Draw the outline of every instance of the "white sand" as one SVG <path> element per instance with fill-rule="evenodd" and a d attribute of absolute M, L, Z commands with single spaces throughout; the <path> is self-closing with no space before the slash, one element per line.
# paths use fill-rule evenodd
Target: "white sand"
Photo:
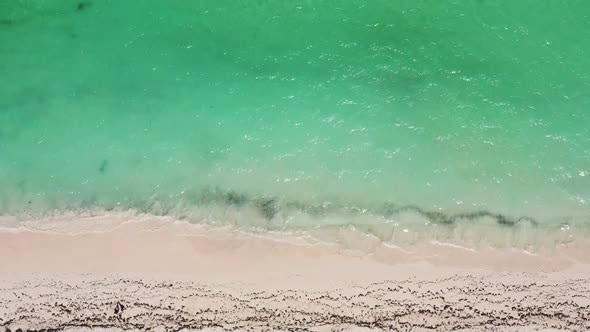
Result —
<path fill-rule="evenodd" d="M 0 247 L 0 326 L 12 329 L 51 329 L 103 327 L 108 328 L 163 330 L 195 329 L 353 331 L 363 328 L 418 331 L 422 329 L 449 330 L 543 330 L 555 328 L 583 331 L 590 329 L 590 247 L 581 243 L 542 250 L 533 253 L 515 249 L 465 248 L 459 245 L 434 242 L 399 248 L 359 235 L 355 250 L 340 244 L 321 243 L 312 239 L 275 234 L 265 236 L 246 234 L 230 228 L 215 229 L 157 218 L 120 215 L 94 218 L 63 217 L 41 222 L 1 221 Z M 112 312 L 118 299 L 127 306 L 121 320 Z"/>

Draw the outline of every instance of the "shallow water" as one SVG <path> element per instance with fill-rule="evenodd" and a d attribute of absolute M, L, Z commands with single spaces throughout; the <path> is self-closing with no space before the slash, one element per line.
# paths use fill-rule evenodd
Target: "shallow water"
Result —
<path fill-rule="evenodd" d="M 456 1 L 440 3 L 425 1 L 155 1 L 40 1 L 3 1 L 0 10 L 0 215 L 44 214 L 75 209 L 131 209 L 157 214 L 170 214 L 196 222 L 261 227 L 265 229 L 312 228 L 321 225 L 353 225 L 361 229 L 465 222 L 496 226 L 546 227 L 551 232 L 587 230 L 590 226 L 590 6 L 587 1 Z"/>

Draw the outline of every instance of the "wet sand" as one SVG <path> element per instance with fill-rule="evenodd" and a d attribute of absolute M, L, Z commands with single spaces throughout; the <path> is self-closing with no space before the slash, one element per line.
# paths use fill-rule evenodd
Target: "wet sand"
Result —
<path fill-rule="evenodd" d="M 138 220 L 124 216 L 83 218 L 73 225 L 68 218 L 58 218 L 41 223 L 1 221 L 0 242 L 0 327 L 13 330 L 56 330 L 76 328 L 111 328 L 172 331 L 211 328 L 226 330 L 340 331 L 360 329 L 416 331 L 425 330 L 534 330 L 563 329 L 581 331 L 590 329 L 590 272 L 587 246 L 577 243 L 536 252 L 509 249 L 473 248 L 433 242 L 401 248 L 383 244 L 366 236 L 359 236 L 355 246 L 315 241 L 308 238 L 274 234 L 247 234 L 231 228 L 212 228 L 162 219 Z M 113 312 L 118 300 L 126 306 L 121 318 Z"/>

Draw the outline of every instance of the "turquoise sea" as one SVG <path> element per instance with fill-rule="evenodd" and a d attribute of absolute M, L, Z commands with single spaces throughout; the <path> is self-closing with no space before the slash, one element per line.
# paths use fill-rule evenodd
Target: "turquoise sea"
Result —
<path fill-rule="evenodd" d="M 512 1 L 471 0 L 439 1 L 415 0 L 292 0 L 166 0 L 117 1 L 113 0 L 6 0 L 0 2 L 0 215 L 40 217 L 63 212 L 135 210 L 158 215 L 170 215 L 197 223 L 235 225 L 249 229 L 283 231 L 351 227 L 391 242 L 405 234 L 443 234 L 454 239 L 469 236 L 485 240 L 487 231 L 520 243 L 539 241 L 539 236 L 564 241 L 590 233 L 590 2 L 584 0 Z M 474 229 L 456 234 L 468 225 Z"/>

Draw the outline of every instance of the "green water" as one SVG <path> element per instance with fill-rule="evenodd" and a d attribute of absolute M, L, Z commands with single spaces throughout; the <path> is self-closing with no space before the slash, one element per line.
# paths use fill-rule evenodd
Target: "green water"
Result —
<path fill-rule="evenodd" d="M 434 211 L 447 215 L 462 213 L 471 220 L 486 216 L 501 222 L 505 216 L 511 224 L 526 216 L 536 223 L 590 225 L 590 1 L 556 1 L 425 1 L 395 0 L 349 1 L 175 0 L 111 1 L 17 0 L 0 2 L 0 214 L 35 214 L 74 209 L 132 209 L 159 214 L 175 214 L 199 222 L 213 221 L 196 211 L 213 206 L 235 209 L 247 204 L 259 209 L 267 227 L 283 228 L 301 211 L 315 215 L 338 209 L 337 224 L 361 223 L 347 219 L 346 211 L 365 212 L 398 220 L 408 211 L 429 219 Z M 325 221 L 310 218 L 305 227 Z M 212 220 L 223 223 L 223 212 Z"/>

